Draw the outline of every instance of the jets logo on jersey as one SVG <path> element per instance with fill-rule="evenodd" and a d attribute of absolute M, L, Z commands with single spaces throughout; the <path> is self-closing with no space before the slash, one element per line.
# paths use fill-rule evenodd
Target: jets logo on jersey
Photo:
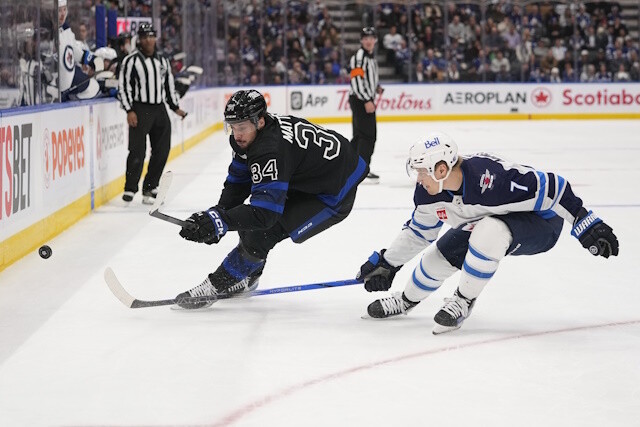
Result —
<path fill-rule="evenodd" d="M 65 48 L 63 57 L 64 59 L 64 64 L 65 68 L 69 71 L 72 71 L 74 68 L 74 61 L 75 63 L 73 49 L 71 46 L 67 45 Z"/>
<path fill-rule="evenodd" d="M 484 190 L 490 189 L 492 188 L 495 177 L 496 176 L 492 174 L 486 169 L 485 173 L 481 176 L 479 186 L 480 184 L 481 190 L 481 194 L 482 194 L 486 191 Z"/>
<path fill-rule="evenodd" d="M 447 220 L 448 218 L 445 207 L 440 209 L 437 209 L 436 213 L 438 217 L 441 221 Z"/>

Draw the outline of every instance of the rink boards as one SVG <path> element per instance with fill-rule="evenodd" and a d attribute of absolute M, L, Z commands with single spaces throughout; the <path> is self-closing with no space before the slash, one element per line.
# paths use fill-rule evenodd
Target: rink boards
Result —
<path fill-rule="evenodd" d="M 128 130 L 125 113 L 113 99 L 0 111 L 0 270 L 52 238 L 93 210 L 122 192 L 128 143 Z M 593 119 L 640 118 L 640 84 L 499 84 L 387 85 L 384 92 L 377 102 L 378 121 L 577 119 Z M 285 86 L 257 88 L 263 92 L 271 112 L 301 116 L 317 122 L 347 122 L 351 120 L 347 85 L 323 86 Z M 222 127 L 222 113 L 226 101 L 237 88 L 216 88 L 190 91 L 179 104 L 190 115 L 183 122 L 171 111 L 172 129 L 170 160 Z"/>

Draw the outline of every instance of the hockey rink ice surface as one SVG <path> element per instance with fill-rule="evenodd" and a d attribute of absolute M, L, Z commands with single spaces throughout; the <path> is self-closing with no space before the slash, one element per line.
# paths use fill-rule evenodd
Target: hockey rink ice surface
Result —
<path fill-rule="evenodd" d="M 554 250 L 534 257 L 507 257 L 479 299 L 472 314 L 458 332 L 432 336 L 433 316 L 456 288 L 458 273 L 407 316 L 381 321 L 360 319 L 370 302 L 387 294 L 366 292 L 361 285 L 222 301 L 203 311 L 175 311 L 167 307 L 128 309 L 112 295 L 103 280 L 103 270 L 110 265 L 131 294 L 141 299 L 167 299 L 200 283 L 237 243 L 237 233 L 229 232 L 218 245 L 208 246 L 182 240 L 177 226 L 150 217 L 138 194 L 128 208 L 118 197 L 48 243 L 54 255 L 45 261 L 35 251 L 0 273 L 0 426 L 498 426 L 640 426 L 640 191 L 640 120 L 618 121 L 541 121 L 380 123 L 372 170 L 381 176 L 380 185 L 361 185 L 353 212 L 345 221 L 299 246 L 287 240 L 271 251 L 259 289 L 353 278 L 372 251 L 387 247 L 413 212 L 413 183 L 406 177 L 404 165 L 409 146 L 430 130 L 443 130 L 455 138 L 462 154 L 484 151 L 564 176 L 591 209 L 613 228 L 620 241 L 620 257 L 607 260 L 591 256 L 569 233 L 569 223 Z M 231 155 L 226 137 L 221 131 L 167 165 L 175 174 L 163 212 L 183 218 L 217 203 Z M 402 291 L 418 258 L 399 271 L 391 291 Z M 327 125 L 351 137 L 351 125 Z"/>

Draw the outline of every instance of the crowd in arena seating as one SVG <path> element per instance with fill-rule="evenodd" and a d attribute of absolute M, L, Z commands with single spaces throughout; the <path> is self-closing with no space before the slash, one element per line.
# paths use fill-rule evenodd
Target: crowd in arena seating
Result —
<path fill-rule="evenodd" d="M 339 30 L 325 5 L 320 1 L 288 1 L 285 8 L 285 2 L 277 0 L 264 1 L 252 1 L 242 8 L 238 7 L 218 15 L 218 39 L 220 44 L 226 44 L 222 84 L 229 85 L 264 83 L 269 84 L 314 84 L 347 83 L 348 79 L 340 49 Z M 226 27 L 224 19 L 229 19 Z"/>
<path fill-rule="evenodd" d="M 528 5 L 523 8 L 505 0 L 500 0 L 488 4 L 483 18 L 479 5 L 447 2 L 447 11 L 437 4 L 413 6 L 408 10 L 401 4 L 385 3 L 378 5 L 377 24 L 383 33 L 382 44 L 387 62 L 412 82 L 475 81 L 518 82 L 609 82 L 640 81 L 640 71 L 638 38 L 632 40 L 621 17 L 619 4 L 611 2 L 576 4 L 545 3 Z M 445 14 L 448 20 L 445 29 Z"/>
<path fill-rule="evenodd" d="M 482 8 L 480 3 L 434 2 L 407 5 L 403 3 L 377 3 L 361 0 L 351 0 L 342 5 L 342 11 L 356 11 L 361 26 L 374 25 L 378 31 L 377 57 L 384 70 L 393 69 L 395 73 L 380 76 L 410 82 L 611 82 L 640 81 L 640 47 L 637 35 L 631 37 L 621 13 L 621 6 L 614 2 L 575 3 L 543 2 L 524 5 L 506 0 L 487 0 Z M 326 1 L 318 0 L 255 0 L 233 1 L 193 0 L 202 9 L 216 17 L 215 58 L 210 65 L 217 65 L 217 85 L 295 84 L 348 84 L 348 60 L 356 48 L 359 29 L 352 26 L 341 28 L 341 20 L 333 18 Z M 171 56 L 183 50 L 183 9 L 186 0 L 162 0 L 160 12 L 161 24 L 159 41 L 165 55 Z M 70 17 L 77 38 L 92 50 L 95 46 L 94 10 L 97 3 L 118 11 L 118 16 L 124 16 L 123 2 L 116 0 L 69 0 L 78 6 Z M 6 59 L 0 65 L 0 87 L 16 87 L 20 69 Z M 128 16 L 152 16 L 152 0 L 127 0 Z M 345 43 L 345 34 L 353 33 L 349 43 Z M 174 65 L 179 69 L 183 64 L 178 60 Z M 19 13 L 14 18 L 19 23 Z"/>

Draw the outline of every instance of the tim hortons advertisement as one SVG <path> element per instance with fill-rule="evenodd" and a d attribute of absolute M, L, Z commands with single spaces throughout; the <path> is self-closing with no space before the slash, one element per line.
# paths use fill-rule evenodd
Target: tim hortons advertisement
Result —
<path fill-rule="evenodd" d="M 349 102 L 349 85 L 333 86 L 294 87 L 289 88 L 289 114 L 317 117 L 340 116 L 348 117 L 352 114 Z M 382 94 L 377 96 L 375 100 L 377 114 L 389 116 L 398 115 L 423 115 L 432 112 L 435 92 L 432 87 L 426 86 L 415 92 L 412 87 L 401 85 L 388 85 Z"/>
<path fill-rule="evenodd" d="M 31 119 L 36 117 L 33 115 L 20 117 L 16 116 L 2 121 L 0 132 L 0 223 L 7 223 L 11 217 L 18 217 L 33 209 L 34 204 L 35 184 L 34 179 L 35 175 L 37 147 L 36 127 Z"/>

